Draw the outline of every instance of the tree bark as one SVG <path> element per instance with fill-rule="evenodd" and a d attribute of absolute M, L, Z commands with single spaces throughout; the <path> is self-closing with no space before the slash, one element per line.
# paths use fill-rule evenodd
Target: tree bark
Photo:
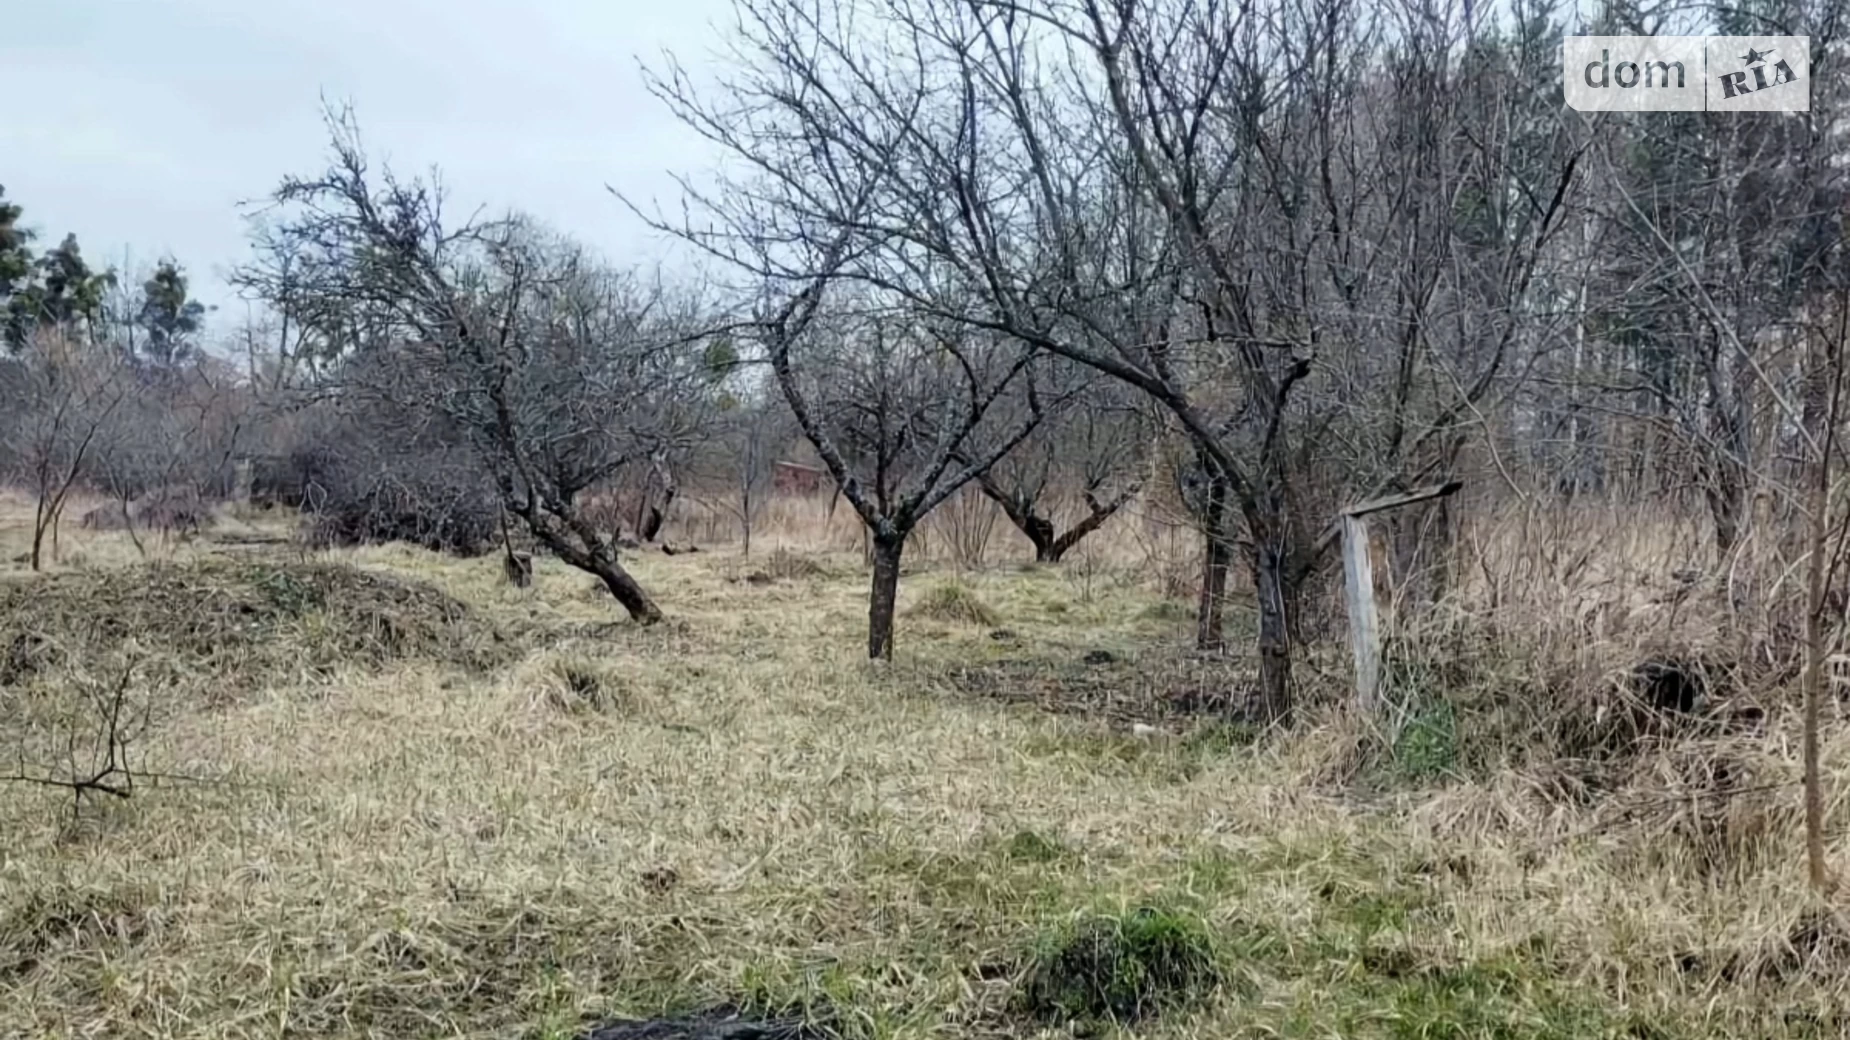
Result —
<path fill-rule="evenodd" d="M 1803 800 L 1808 878 L 1815 889 L 1828 894 L 1835 886 L 1827 866 L 1823 835 L 1825 818 L 1820 759 L 1820 716 L 1826 692 L 1825 666 L 1828 614 L 1832 613 L 1827 595 L 1825 557 L 1829 540 L 1833 451 L 1841 390 L 1843 337 L 1850 330 L 1840 325 L 1835 336 L 1825 335 L 1815 349 L 1824 357 L 1814 357 L 1806 378 L 1803 424 L 1814 440 L 1810 450 L 1811 478 L 1807 505 L 1806 610 L 1804 632 L 1804 661 L 1802 675 L 1802 766 Z M 1850 294 L 1845 295 L 1840 322 L 1850 322 Z"/>
<path fill-rule="evenodd" d="M 1048 562 L 1057 562 L 1080 541 L 1098 529 L 1135 496 L 1138 489 L 1134 487 L 1126 490 L 1108 502 L 1100 503 L 1088 494 L 1088 515 L 1065 533 L 1055 538 L 1049 549 Z"/>
<path fill-rule="evenodd" d="M 570 527 L 562 526 L 555 517 L 541 513 L 528 502 L 509 501 L 508 509 L 524 520 L 534 537 L 568 565 L 596 576 L 639 625 L 650 625 L 664 620 L 661 610 L 621 564 L 614 550 L 579 517 L 567 517 Z"/>
<path fill-rule="evenodd" d="M 1028 537 L 1034 548 L 1036 562 L 1047 563 L 1057 563 L 1064 549 L 1056 550 L 1055 530 L 1052 523 L 1038 516 L 1029 514 L 1024 522 L 1017 522 L 1017 527 Z"/>
<path fill-rule="evenodd" d="M 1220 650 L 1224 645 L 1222 617 L 1231 554 L 1226 529 L 1226 509 L 1227 487 L 1224 478 L 1210 478 L 1204 512 L 1199 518 L 1204 539 L 1201 590 L 1197 618 L 1197 648 L 1201 650 Z"/>
<path fill-rule="evenodd" d="M 872 536 L 873 571 L 870 598 L 868 645 L 869 660 L 891 660 L 893 653 L 893 634 L 901 556 L 904 544 L 904 534 L 892 536 Z"/>
<path fill-rule="evenodd" d="M 1064 533 L 1059 533 L 1052 521 L 1036 512 L 1034 502 L 1025 495 L 1012 495 L 1004 491 L 986 476 L 979 478 L 979 488 L 983 495 L 999 506 L 1007 517 L 1032 543 L 1037 563 L 1059 563 L 1067 552 L 1100 527 L 1135 495 L 1135 488 L 1127 490 L 1108 502 L 1100 503 L 1087 491 L 1088 515 Z"/>
<path fill-rule="evenodd" d="M 145 560 L 148 555 L 140 536 L 136 532 L 130 500 L 128 494 L 120 494 L 118 498 L 119 509 L 124 526 L 124 530 L 130 539 L 132 544 L 136 549 L 139 557 Z"/>
<path fill-rule="evenodd" d="M 30 563 L 31 570 L 35 573 L 41 571 L 43 563 L 43 550 L 45 539 L 49 534 L 52 544 L 52 557 L 55 562 L 59 557 L 59 530 L 62 512 L 71 481 L 67 480 L 64 486 L 48 502 L 42 499 L 35 520 Z"/>
<path fill-rule="evenodd" d="M 1055 553 L 1056 533 L 1053 523 L 1035 513 L 1033 501 L 1026 495 L 1011 494 L 1000 487 L 986 473 L 978 478 L 977 485 L 981 493 L 997 505 L 1014 526 L 1028 538 L 1034 548 L 1036 562 L 1046 563 L 1057 562 L 1059 555 Z"/>
<path fill-rule="evenodd" d="M 1287 605 L 1295 598 L 1286 569 L 1287 556 L 1279 528 L 1274 524 L 1262 521 L 1254 523 L 1251 567 L 1258 603 L 1258 639 L 1260 658 L 1260 712 L 1265 721 L 1284 721 L 1290 716 L 1291 626 Z"/>
<path fill-rule="evenodd" d="M 652 625 L 664 619 L 659 608 L 635 580 L 608 551 L 599 550 L 592 554 L 588 570 L 601 580 L 614 597 L 639 625 Z"/>
<path fill-rule="evenodd" d="M 1725 558 L 1740 539 L 1746 497 L 1744 483 L 1735 476 L 1733 463 L 1725 460 L 1718 464 L 1705 482 L 1704 493 L 1714 525 L 1715 539 L 1719 556 Z"/>
<path fill-rule="evenodd" d="M 44 539 L 48 527 L 42 523 L 35 523 L 34 534 L 31 547 L 30 562 L 30 568 L 35 573 L 42 570 L 42 551 Z"/>

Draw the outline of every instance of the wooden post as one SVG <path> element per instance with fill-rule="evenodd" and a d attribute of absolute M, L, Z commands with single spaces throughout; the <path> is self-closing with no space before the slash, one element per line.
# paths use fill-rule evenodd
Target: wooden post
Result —
<path fill-rule="evenodd" d="M 246 508 L 250 507 L 253 491 L 253 463 L 248 457 L 234 462 L 234 472 L 232 498 L 235 505 Z"/>
<path fill-rule="evenodd" d="M 1342 555 L 1345 578 L 1345 602 L 1356 674 L 1356 705 L 1363 712 L 1371 712 L 1376 708 L 1379 695 L 1379 626 L 1366 523 L 1360 516 L 1345 514 L 1342 518 Z"/>
<path fill-rule="evenodd" d="M 1363 712 L 1372 712 L 1378 705 L 1380 690 L 1380 631 L 1366 524 L 1363 519 L 1368 514 L 1450 495 L 1463 486 L 1458 480 L 1374 499 L 1346 509 L 1323 539 L 1340 536 L 1345 576 L 1345 604 L 1350 626 L 1350 638 L 1356 673 L 1356 705 Z"/>
<path fill-rule="evenodd" d="M 504 572 L 509 582 L 517 588 L 529 588 L 533 580 L 533 563 L 531 554 L 523 551 L 514 551 L 509 549 L 504 558 Z"/>

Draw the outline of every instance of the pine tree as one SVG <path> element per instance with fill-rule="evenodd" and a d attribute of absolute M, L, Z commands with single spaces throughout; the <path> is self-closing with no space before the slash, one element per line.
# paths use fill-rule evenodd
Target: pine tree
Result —
<path fill-rule="evenodd" d="M 10 297 L 31 271 L 32 260 L 28 245 L 33 237 L 31 231 L 17 225 L 23 211 L 19 205 L 6 201 L 4 185 L 0 185 L 0 303 Z"/>
<path fill-rule="evenodd" d="M 37 259 L 31 266 L 29 282 L 15 290 L 8 301 L 6 339 L 16 350 L 35 329 L 42 327 L 72 327 L 81 322 L 92 327 L 101 312 L 105 291 L 115 283 L 115 272 L 93 273 L 83 258 L 75 235 L 69 233 L 57 247 Z"/>
<path fill-rule="evenodd" d="M 18 225 L 23 211 L 21 206 L 5 201 L 4 186 L 0 186 L 0 339 L 14 348 L 24 341 L 24 321 L 16 320 L 13 302 L 17 293 L 21 291 L 33 269 L 33 257 L 28 247 L 33 235 L 30 230 Z"/>
<path fill-rule="evenodd" d="M 144 351 L 148 359 L 163 365 L 170 365 L 185 359 L 192 351 L 191 337 L 200 327 L 206 307 L 188 297 L 188 282 L 183 269 L 170 258 L 160 262 L 152 276 L 142 284 L 143 301 L 136 322 L 148 333 Z"/>

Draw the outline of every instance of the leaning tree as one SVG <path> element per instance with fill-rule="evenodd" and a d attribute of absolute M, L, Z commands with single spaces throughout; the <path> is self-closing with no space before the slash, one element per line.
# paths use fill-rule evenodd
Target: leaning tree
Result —
<path fill-rule="evenodd" d="M 508 512 L 519 519 L 538 542 L 568 564 L 596 576 L 639 623 L 660 621 L 661 611 L 620 562 L 612 534 L 599 529 L 582 508 L 581 493 L 692 441 L 705 410 L 701 402 L 700 325 L 693 303 L 638 277 L 606 268 L 583 250 L 519 218 L 450 220 L 439 184 L 371 169 L 350 113 L 331 115 L 333 162 L 318 176 L 286 178 L 272 196 L 264 240 L 290 242 L 287 284 L 249 270 L 241 280 L 246 286 L 271 287 L 298 322 L 311 315 L 337 316 L 326 335 L 342 358 L 326 375 L 328 392 L 357 395 L 388 404 L 414 425 L 439 419 L 464 432 Z"/>

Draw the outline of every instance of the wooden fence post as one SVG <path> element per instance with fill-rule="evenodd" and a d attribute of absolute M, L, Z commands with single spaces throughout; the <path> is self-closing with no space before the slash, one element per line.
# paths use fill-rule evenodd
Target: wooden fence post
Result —
<path fill-rule="evenodd" d="M 1380 695 L 1380 633 L 1365 515 L 1450 495 L 1461 488 L 1462 483 L 1454 480 L 1404 493 L 1374 499 L 1344 510 L 1333 531 L 1323 537 L 1340 536 L 1345 578 L 1345 605 L 1350 627 L 1350 639 L 1356 674 L 1356 705 L 1363 712 L 1372 712 L 1377 708 Z"/>
<path fill-rule="evenodd" d="M 1345 514 L 1342 518 L 1342 555 L 1345 585 L 1345 603 L 1356 676 L 1356 705 L 1363 712 L 1375 711 L 1379 695 L 1380 633 L 1366 523 L 1360 516 Z"/>

